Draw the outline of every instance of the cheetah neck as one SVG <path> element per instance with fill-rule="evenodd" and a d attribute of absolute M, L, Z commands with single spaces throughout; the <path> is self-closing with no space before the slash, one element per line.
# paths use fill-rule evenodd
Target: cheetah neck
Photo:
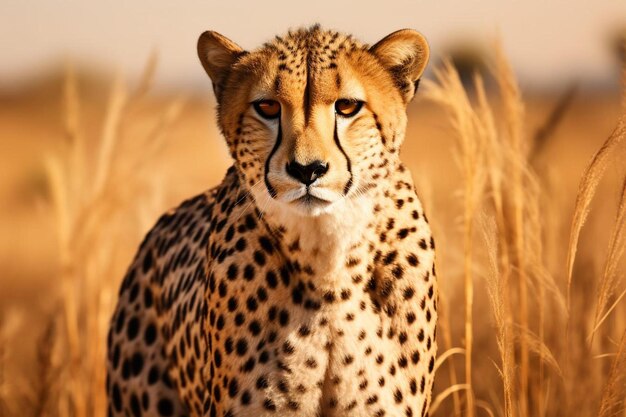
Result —
<path fill-rule="evenodd" d="M 332 212 L 314 216 L 306 216 L 274 206 L 267 209 L 264 216 L 269 227 L 276 233 L 280 234 L 281 241 L 285 243 L 284 253 L 290 260 L 304 262 L 315 271 L 316 281 L 323 289 L 325 283 L 329 286 L 336 286 L 336 280 L 341 279 L 342 275 L 338 272 L 344 268 L 349 253 L 362 244 L 368 228 L 374 221 L 373 209 L 375 202 L 371 195 L 366 195 L 340 202 Z"/>

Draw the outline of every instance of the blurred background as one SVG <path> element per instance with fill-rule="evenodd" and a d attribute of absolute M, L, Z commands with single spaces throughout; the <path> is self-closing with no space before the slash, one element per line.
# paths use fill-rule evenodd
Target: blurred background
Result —
<path fill-rule="evenodd" d="M 26 410 L 34 415 L 92 415 L 103 404 L 80 381 L 104 382 L 99 367 L 107 322 L 118 284 L 138 242 L 162 211 L 218 183 L 231 161 L 216 126 L 211 85 L 196 57 L 196 39 L 206 29 L 216 30 L 249 50 L 290 28 L 318 23 L 372 43 L 400 28 L 417 28 L 430 42 L 432 58 L 425 78 L 433 80 L 445 57 L 450 58 L 467 90 L 473 92 L 472 73 L 483 74 L 496 119 L 504 112 L 491 69 L 498 40 L 520 86 L 524 106 L 523 133 L 529 141 L 528 163 L 550 202 L 542 222 L 549 226 L 542 234 L 546 250 L 546 266 L 561 293 L 566 293 L 565 263 L 569 230 L 579 182 L 586 164 L 611 133 L 622 111 L 620 100 L 626 26 L 626 2 L 619 0 L 436 1 L 391 0 L 375 3 L 328 0 L 304 1 L 111 1 L 107 2 L 4 0 L 0 3 L 0 168 L 0 326 L 0 416 Z M 440 248 L 438 256 L 450 335 L 448 347 L 463 346 L 463 173 L 458 167 L 458 135 L 445 108 L 419 95 L 409 108 L 409 125 L 402 156 L 412 171 L 429 212 Z M 580 241 L 576 273 L 585 276 L 579 289 L 583 302 L 598 290 L 619 201 L 626 156 L 623 146 L 598 187 L 596 201 Z M 488 402 L 491 413 L 503 416 L 506 408 L 500 396 L 498 373 L 492 362 L 498 356 L 489 303 L 475 302 L 475 342 L 476 372 L 495 382 L 475 387 L 476 399 Z M 586 354 L 615 356 L 624 317 Z M 562 415 L 540 394 L 515 407 L 521 415 Z M 600 406 L 601 387 L 611 368 L 608 361 L 599 366 L 595 400 L 584 406 L 584 415 L 594 415 Z M 476 264 L 477 300 L 487 300 L 483 260 Z M 438 394 L 458 380 L 447 370 L 438 374 Z M 437 415 L 455 415 L 465 405 L 451 407 L 447 395 Z M 547 347 L 559 348 L 560 335 L 545 330 Z M 565 385 L 551 392 L 572 399 L 574 389 Z M 581 340 L 595 324 L 581 319 Z M 67 387 L 49 388 L 60 380 L 74 381 Z M 619 294 L 625 283 L 620 279 L 613 294 Z M 613 314 L 626 313 L 621 303 Z M 462 382 L 462 357 L 457 362 Z M 537 404 L 538 414 L 527 412 Z"/>

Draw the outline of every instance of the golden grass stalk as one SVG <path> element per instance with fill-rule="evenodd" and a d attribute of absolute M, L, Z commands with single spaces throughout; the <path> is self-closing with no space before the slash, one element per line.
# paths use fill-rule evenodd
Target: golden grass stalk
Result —
<path fill-rule="evenodd" d="M 110 175 L 113 163 L 112 159 L 114 154 L 116 143 L 120 136 L 120 125 L 122 114 L 127 102 L 127 94 L 125 85 L 119 75 L 114 80 L 109 99 L 104 126 L 97 153 L 97 159 L 95 177 L 93 185 L 93 195 L 99 195 L 102 191 L 106 180 Z"/>
<path fill-rule="evenodd" d="M 625 176 L 622 186 L 621 196 L 615 223 L 609 243 L 603 274 L 599 288 L 593 325 L 593 329 L 588 338 L 590 345 L 593 343 L 593 338 L 596 332 L 609 313 L 616 305 L 615 303 L 609 311 L 605 311 L 610 298 L 614 295 L 617 287 L 617 275 L 619 263 L 626 249 L 626 178 Z"/>
<path fill-rule="evenodd" d="M 524 339 L 530 351 L 537 355 L 541 360 L 541 362 L 546 364 L 560 377 L 564 377 L 560 366 L 552 353 L 538 336 L 528 329 L 520 326 L 516 326 L 516 339 L 520 341 Z"/>
<path fill-rule="evenodd" d="M 488 281 L 491 285 L 489 292 L 498 333 L 496 337 L 502 364 L 500 372 L 503 380 L 504 413 L 507 417 L 513 414 L 513 400 L 516 390 L 512 378 L 512 372 L 514 365 L 514 340 L 510 332 L 513 322 L 510 304 L 510 298 L 507 290 L 511 273 L 511 247 L 508 237 L 508 224 L 506 202 L 507 177 L 505 173 L 510 165 L 519 163 L 509 146 L 501 140 L 495 122 L 493 112 L 489 103 L 482 78 L 476 74 L 474 81 L 477 99 L 477 103 L 483 134 L 486 139 L 485 157 L 487 161 L 487 168 L 490 200 L 493 205 L 493 216 L 495 220 L 495 224 L 488 227 L 483 213 L 482 226 L 483 233 L 487 233 L 491 240 L 487 241 L 487 252 L 491 267 Z"/>
<path fill-rule="evenodd" d="M 66 154 L 47 157 L 46 164 L 52 205 L 59 237 L 62 307 L 60 318 L 63 324 L 55 339 L 62 345 L 61 371 L 63 383 L 58 398 L 58 414 L 79 417 L 104 417 L 106 412 L 104 391 L 105 379 L 104 365 L 105 361 L 106 334 L 117 282 L 111 276 L 121 276 L 120 262 L 114 262 L 120 255 L 119 241 L 127 241 L 135 230 L 137 241 L 143 231 L 127 225 L 130 212 L 135 211 L 138 216 L 145 212 L 145 205 L 153 199 L 155 181 L 146 181 L 147 163 L 162 148 L 168 129 L 180 114 L 183 102 L 178 99 L 168 106 L 144 137 L 125 135 L 126 125 L 132 122 L 128 112 L 145 95 L 153 77 L 155 61 L 153 57 L 147 66 L 138 89 L 130 97 L 120 77 L 115 78 L 101 132 L 95 144 L 95 154 L 91 155 L 84 144 L 85 136 L 81 131 L 80 104 L 76 79 L 72 71 L 68 71 L 65 88 L 66 112 L 66 137 L 70 138 Z M 41 410 L 55 415 L 46 404 L 43 400 Z"/>
<path fill-rule="evenodd" d="M 443 346 L 446 352 L 455 352 L 455 349 L 461 349 L 453 347 L 449 316 L 449 310 L 447 304 L 447 300 L 444 293 L 440 291 L 438 301 L 439 315 L 438 322 L 439 332 L 442 336 Z M 448 363 L 448 376 L 450 381 L 450 385 L 457 385 L 457 379 L 456 368 L 452 359 Z M 453 393 L 453 407 L 455 416 L 459 416 L 461 413 L 461 404 L 458 390 Z M 442 357 L 444 357 L 445 353 L 438 357 L 435 369 L 441 364 L 439 361 L 443 362 Z M 442 276 L 440 272 L 438 276 Z M 461 350 L 465 353 L 464 349 Z"/>
<path fill-rule="evenodd" d="M 482 260 L 477 254 L 486 253 L 488 260 L 487 291 L 495 324 L 497 344 L 501 363 L 496 365 L 502 380 L 503 416 L 545 415 L 551 375 L 562 378 L 561 367 L 548 347 L 545 338 L 546 303 L 548 302 L 555 319 L 566 316 L 567 304 L 545 263 L 543 244 L 545 223 L 543 213 L 547 202 L 538 178 L 530 166 L 529 145 L 523 129 L 524 117 L 524 105 L 514 76 L 498 44 L 493 72 L 499 88 L 501 109 L 498 118 L 503 124 L 499 129 L 481 77 L 474 75 L 475 103 L 471 102 L 454 69 L 447 62 L 436 74 L 437 84 L 426 82 L 426 96 L 446 108 L 457 136 L 460 153 L 458 160 L 464 180 L 463 229 L 464 262 L 463 267 L 465 306 L 464 341 L 468 415 L 474 415 L 477 402 L 473 399 L 474 385 L 472 380 L 473 318 L 471 306 L 474 291 L 473 270 L 480 268 Z M 484 205 L 481 224 L 486 251 L 478 251 L 473 231 L 478 209 Z M 537 359 L 536 366 L 531 366 L 531 352 Z M 533 318 L 538 321 L 531 327 L 531 301 Z M 445 350 L 450 353 L 455 352 L 450 343 Z M 444 360 L 449 357 L 444 351 Z"/>
<path fill-rule="evenodd" d="M 616 150 L 626 135 L 626 123 L 623 116 L 618 122 L 616 127 L 598 151 L 594 154 L 586 168 L 581 179 L 579 186 L 575 205 L 575 209 L 571 225 L 567 254 L 567 260 L 566 265 L 567 271 L 566 275 L 567 279 L 567 308 L 569 313 L 571 308 L 571 289 L 573 274 L 573 269 L 581 230 L 589 214 L 591 202 L 596 192 L 598 185 L 611 161 L 616 152 Z"/>
<path fill-rule="evenodd" d="M 524 108 L 519 89 L 512 70 L 505 57 L 501 43 L 497 41 L 495 49 L 495 65 L 493 70 L 499 89 L 502 101 L 505 130 L 505 137 L 513 155 L 519 158 L 519 162 L 526 161 L 528 145 L 524 139 L 523 129 L 524 117 Z M 528 293 L 526 269 L 526 247 L 524 226 L 525 206 L 525 200 L 523 168 L 521 163 L 514 163 L 509 166 L 511 171 L 510 184 L 513 197 L 513 230 L 515 254 L 514 263 L 517 274 L 519 295 L 519 323 L 524 328 L 528 329 Z M 519 372 L 520 386 L 519 398 L 521 415 L 527 415 L 527 408 L 529 373 L 529 349 L 524 338 L 520 345 L 520 354 L 521 360 Z"/>
<path fill-rule="evenodd" d="M 617 353 L 612 363 L 611 369 L 606 383 L 603 390 L 598 417 L 614 417 L 624 413 L 626 402 L 626 329 L 622 335 L 621 340 L 619 344 Z"/>
<path fill-rule="evenodd" d="M 514 360 L 514 341 L 511 333 L 512 323 L 510 317 L 508 297 L 508 275 L 501 274 L 499 270 L 499 259 L 497 231 L 495 222 L 489 221 L 487 217 L 483 215 L 482 228 L 490 268 L 487 274 L 487 289 L 496 328 L 496 339 L 501 361 L 500 373 L 503 385 L 504 415 L 509 417 L 514 415 L 514 378 L 513 371 L 515 367 Z"/>
<path fill-rule="evenodd" d="M 625 290 L 621 292 L 612 305 L 608 307 L 606 312 L 603 316 L 598 319 L 596 324 L 594 328 L 592 330 L 592 335 L 597 331 L 602 324 L 608 317 L 611 313 L 617 306 L 622 299 L 623 299 L 626 294 L 626 288 Z"/>
<path fill-rule="evenodd" d="M 3 417 L 13 415 L 17 415 L 22 405 L 18 403 L 15 388 L 16 383 L 7 371 L 7 365 L 10 360 L 10 353 L 11 341 L 14 340 L 16 331 L 21 325 L 21 317 L 16 311 L 12 310 L 6 313 L 0 312 L 0 416 Z"/>
<path fill-rule="evenodd" d="M 57 336 L 56 331 L 56 324 L 53 317 L 48 323 L 44 331 L 37 344 L 37 370 L 38 372 L 35 385 L 35 398 L 33 402 L 33 414 L 38 417 L 54 415 L 51 411 L 56 409 L 56 400 L 58 392 L 58 379 L 59 374 L 58 364 L 54 364 L 53 352 Z"/>
<path fill-rule="evenodd" d="M 450 348 L 443 352 L 442 354 L 438 355 L 437 359 L 435 362 L 434 370 L 436 371 L 446 360 L 454 355 L 463 355 L 465 354 L 465 350 L 461 348 Z"/>
<path fill-rule="evenodd" d="M 450 62 L 446 60 L 441 69 L 436 69 L 435 74 L 438 84 L 426 82 L 426 96 L 432 100 L 441 104 L 447 109 L 456 132 L 459 155 L 457 161 L 461 167 L 464 183 L 464 224 L 463 228 L 464 244 L 464 265 L 465 333 L 465 383 L 467 394 L 467 417 L 475 416 L 474 394 L 472 387 L 473 318 L 473 307 L 474 293 L 473 270 L 474 266 L 473 251 L 474 219 L 483 194 L 485 176 L 483 156 L 484 139 L 478 114 L 474 111 L 457 71 Z"/>
<path fill-rule="evenodd" d="M 457 392 L 466 390 L 470 389 L 470 384 L 456 384 L 450 386 L 436 396 L 434 400 L 433 400 L 429 409 L 429 413 L 435 414 L 437 410 L 444 400 L 454 393 Z"/>

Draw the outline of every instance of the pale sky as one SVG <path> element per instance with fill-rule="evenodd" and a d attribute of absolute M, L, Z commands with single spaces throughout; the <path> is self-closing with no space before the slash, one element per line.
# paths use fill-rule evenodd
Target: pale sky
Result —
<path fill-rule="evenodd" d="M 110 69 L 117 68 L 132 77 L 139 73 L 151 50 L 156 49 L 159 54 L 158 84 L 168 87 L 205 87 L 208 82 L 196 56 L 196 39 L 206 29 L 217 30 L 246 48 L 252 48 L 289 28 L 318 22 L 326 27 L 352 33 L 365 42 L 372 43 L 395 30 L 407 27 L 420 30 L 429 40 L 433 54 L 436 58 L 448 43 L 456 39 L 489 39 L 499 31 L 506 51 L 518 75 L 526 85 L 539 87 L 567 82 L 573 75 L 603 83 L 617 80 L 617 68 L 607 48 L 607 40 L 618 27 L 626 28 L 626 0 L 456 0 L 419 1 L 399 0 L 356 1 L 344 0 L 279 1 L 139 0 L 40 0 L 0 0 L 0 42 L 2 57 L 0 65 L 0 88 L 14 86 L 67 57 L 73 57 Z"/>

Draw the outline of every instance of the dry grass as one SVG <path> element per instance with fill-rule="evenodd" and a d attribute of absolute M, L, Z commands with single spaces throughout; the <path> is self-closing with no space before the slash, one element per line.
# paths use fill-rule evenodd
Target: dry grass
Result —
<path fill-rule="evenodd" d="M 487 264 L 487 289 L 496 330 L 495 338 L 500 358 L 495 364 L 500 376 L 501 392 L 498 403 L 486 407 L 488 414 L 499 414 L 504 416 L 591 415 L 591 404 L 598 403 L 599 390 L 586 391 L 587 404 L 582 415 L 577 401 L 568 401 L 568 396 L 578 395 L 580 383 L 575 379 L 585 374 L 594 359 L 589 349 L 583 358 L 578 343 L 567 336 L 574 328 L 569 318 L 572 283 L 578 239 L 603 173 L 624 149 L 619 147 L 625 133 L 620 119 L 617 128 L 592 159 L 581 180 L 572 223 L 567 265 L 567 297 L 563 296 L 557 284 L 558 271 L 551 271 L 545 261 L 543 240 L 550 225 L 541 214 L 551 202 L 532 163 L 531 149 L 537 149 L 530 135 L 523 130 L 524 106 L 513 73 L 497 45 L 492 73 L 500 94 L 498 114 L 501 124 L 496 126 L 496 111 L 488 101 L 483 80 L 478 74 L 474 80 L 475 101 L 470 99 L 455 69 L 447 62 L 436 73 L 436 82 L 427 83 L 427 96 L 447 109 L 458 140 L 460 153 L 459 164 L 463 176 L 464 208 L 463 217 L 464 253 L 465 327 L 463 344 L 465 356 L 465 384 L 456 384 L 455 380 L 435 401 L 437 407 L 447 394 L 463 390 L 467 392 L 463 406 L 465 415 L 474 416 L 478 412 L 474 388 L 477 380 L 473 373 L 474 313 L 474 271 Z M 622 200 L 610 241 L 604 273 L 600 282 L 594 324 L 589 338 L 616 308 L 621 295 L 607 312 L 607 301 L 612 298 L 618 285 L 617 272 L 624 249 L 624 205 Z M 622 371 L 620 349 L 608 378 L 610 387 L 619 385 L 617 376 Z M 615 408 L 613 404 L 620 395 L 611 394 L 616 388 L 606 388 L 601 401 L 601 409 Z M 546 340 L 546 331 L 565 338 L 565 343 L 549 347 Z M 562 328 L 554 320 L 546 330 L 546 310 L 549 305 L 552 318 L 561 318 Z M 479 220 L 484 242 L 479 242 L 474 235 L 475 222 Z M 488 260 L 477 260 L 475 254 L 479 251 L 486 252 Z M 450 326 L 444 313 L 441 326 L 446 329 Z M 548 141 L 545 128 L 540 138 L 542 142 Z M 576 327 L 577 336 L 585 331 Z M 451 408 L 458 414 L 458 404 Z M 586 296 L 587 305 L 593 300 Z M 581 314 L 587 321 L 591 316 Z"/>
<path fill-rule="evenodd" d="M 138 89 L 130 94 L 119 76 L 114 79 L 109 95 L 103 124 L 99 132 L 85 132 L 82 120 L 79 89 L 72 68 L 67 69 L 64 87 L 64 142 L 60 153 L 46 155 L 45 165 L 49 188 L 49 204 L 47 208 L 54 218 L 59 241 L 58 250 L 60 269 L 58 280 L 60 290 L 56 308 L 37 345 L 36 354 L 38 374 L 33 385 L 32 414 L 36 416 L 56 416 L 97 417 L 106 415 L 106 399 L 104 395 L 106 335 L 110 316 L 117 291 L 117 280 L 106 279 L 123 274 L 122 260 L 129 249 L 125 244 L 127 240 L 135 241 L 152 220 L 145 214 L 160 206 L 158 187 L 148 169 L 156 154 L 162 148 L 164 136 L 181 111 L 182 100 L 174 100 L 153 122 L 148 134 L 143 137 L 125 134 L 126 124 L 147 91 L 155 64 L 150 60 Z M 85 137 L 95 134 L 97 138 L 94 147 Z"/>
<path fill-rule="evenodd" d="M 446 62 L 436 72 L 434 81 L 425 83 L 428 100 L 411 109 L 408 137 L 403 156 L 417 178 L 439 244 L 438 267 L 441 285 L 438 372 L 431 416 L 625 416 L 626 378 L 626 293 L 624 253 L 626 245 L 625 115 L 597 152 L 580 144 L 589 144 L 582 125 L 567 117 L 578 105 L 569 91 L 550 110 L 524 103 L 513 72 L 497 46 L 489 81 L 475 75 L 471 88 L 463 85 L 454 67 Z M 69 67 L 63 83 L 62 127 L 57 145 L 36 156 L 45 160 L 38 185 L 32 191 L 42 208 L 39 215 L 50 222 L 56 256 L 31 285 L 49 300 L 38 316 L 29 311 L 37 301 L 0 309 L 0 416 L 104 416 L 104 364 L 106 329 L 120 278 L 140 238 L 161 211 L 189 193 L 188 180 L 205 187 L 218 181 L 227 161 L 216 133 L 211 151 L 200 152 L 198 144 L 184 148 L 190 134 L 208 131 L 212 122 L 191 115 L 209 113 L 205 102 L 156 99 L 150 92 L 156 61 L 152 57 L 138 86 L 130 91 L 118 76 L 107 90 L 106 104 L 94 118 L 93 99 Z M 586 167 L 569 161 L 558 166 L 559 155 L 575 148 L 580 160 L 590 160 Z M 451 148 L 460 176 L 442 175 Z M 33 352 L 20 352 L 21 340 L 29 330 L 34 335 Z M 585 132 L 601 139 L 605 128 L 592 127 Z M 179 171 L 174 194 L 166 178 Z M 182 133 L 178 118 L 195 126 Z M 12 364 L 22 356 L 29 369 Z M 199 164 L 191 163 L 198 153 L 205 155 Z M 531 118 L 541 119 L 533 133 Z M 208 141 L 205 132 L 193 140 Z M 581 104 L 581 116 L 591 111 Z M 570 143 L 577 132 L 579 145 Z M 559 134 L 569 141 L 559 145 Z"/>

